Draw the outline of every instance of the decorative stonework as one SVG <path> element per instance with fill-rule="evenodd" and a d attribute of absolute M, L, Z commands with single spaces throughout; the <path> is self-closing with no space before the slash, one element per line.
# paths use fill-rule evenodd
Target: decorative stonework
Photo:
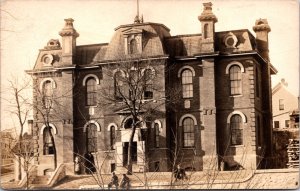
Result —
<path fill-rule="evenodd" d="M 265 31 L 270 32 L 271 30 L 270 26 L 268 24 L 267 19 L 258 19 L 257 21 L 256 19 L 255 26 L 253 26 L 253 28 L 254 32 L 263 31 Z"/>
<path fill-rule="evenodd" d="M 225 36 L 223 41 L 227 49 L 228 48 L 236 48 L 238 41 L 237 37 L 231 32 L 230 32 Z"/>
<path fill-rule="evenodd" d="M 65 25 L 63 29 L 61 29 L 63 30 L 59 32 L 59 35 L 63 37 L 64 36 L 74 36 L 75 38 L 79 36 L 79 35 L 75 29 L 73 27 L 73 21 L 75 21 L 71 18 L 67 18 L 69 19 L 64 19 L 65 21 Z"/>
<path fill-rule="evenodd" d="M 211 21 L 211 20 L 215 22 L 219 21 L 218 20 L 217 17 L 213 14 L 212 9 L 212 3 L 210 2 L 208 3 L 203 3 L 204 9 L 200 16 L 198 16 L 198 20 L 201 21 Z"/>
<path fill-rule="evenodd" d="M 60 43 L 58 39 L 50 39 L 47 44 L 48 45 L 43 48 L 47 50 L 61 49 L 61 47 Z"/>
<path fill-rule="evenodd" d="M 52 54 L 45 54 L 42 58 L 42 60 L 41 60 L 43 64 L 43 65 L 47 67 L 48 66 L 49 67 L 50 65 L 51 67 L 54 59 L 54 58 Z"/>

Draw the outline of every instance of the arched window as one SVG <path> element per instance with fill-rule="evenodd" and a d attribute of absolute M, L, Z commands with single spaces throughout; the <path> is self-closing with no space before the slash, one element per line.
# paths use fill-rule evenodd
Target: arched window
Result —
<path fill-rule="evenodd" d="M 92 123 L 88 124 L 88 125 L 86 129 L 86 138 L 87 152 L 97 152 L 97 126 L 95 124 Z"/>
<path fill-rule="evenodd" d="M 193 147 L 194 145 L 194 120 L 192 118 L 188 117 L 183 120 L 183 146 L 186 147 Z"/>
<path fill-rule="evenodd" d="M 243 125 L 242 118 L 239 114 L 235 114 L 230 118 L 230 122 L 231 138 L 231 145 L 242 145 L 243 143 Z"/>
<path fill-rule="evenodd" d="M 208 38 L 208 24 L 205 24 L 204 26 L 204 30 L 203 33 L 204 31 L 203 37 L 204 35 L 204 39 Z"/>
<path fill-rule="evenodd" d="M 132 39 L 130 42 L 129 47 L 129 52 L 130 54 L 134 54 L 138 53 L 137 44 L 137 43 L 136 39 Z"/>
<path fill-rule="evenodd" d="M 152 99 L 153 97 L 153 71 L 150 69 L 146 69 L 144 72 L 144 77 L 143 75 L 145 82 L 145 88 L 144 95 L 144 99 Z"/>
<path fill-rule="evenodd" d="M 96 79 L 92 77 L 90 78 L 88 78 L 86 82 L 86 105 L 89 106 L 95 106 L 97 102 L 97 98 L 96 83 Z"/>
<path fill-rule="evenodd" d="M 42 92 L 42 98 L 43 106 L 48 109 L 52 107 L 52 103 L 53 91 L 52 82 L 49 80 L 48 80 L 44 82 Z"/>
<path fill-rule="evenodd" d="M 158 147 L 156 148 L 160 147 L 160 144 L 159 139 L 160 135 L 159 124 L 157 123 L 155 123 L 154 126 L 155 138 L 154 136 L 155 140 L 154 138 L 155 142 L 155 147 Z"/>
<path fill-rule="evenodd" d="M 230 89 L 231 95 L 238 95 L 242 94 L 242 90 L 241 73 L 241 69 L 240 67 L 236 65 L 232 65 L 229 70 L 230 76 Z"/>
<path fill-rule="evenodd" d="M 124 127 L 125 129 L 129 129 L 132 128 L 133 123 L 133 119 L 132 118 L 128 118 L 125 122 Z"/>
<path fill-rule="evenodd" d="M 115 99 L 118 100 L 122 100 L 122 95 L 125 96 L 124 94 L 125 90 L 124 92 L 123 80 L 124 82 L 123 76 L 121 71 L 117 71 L 114 75 L 114 83 L 115 95 Z"/>
<path fill-rule="evenodd" d="M 113 124 L 110 128 L 110 145 L 112 150 L 116 149 L 115 148 L 116 137 L 115 132 L 116 129 L 114 125 Z"/>
<path fill-rule="evenodd" d="M 187 69 L 183 70 L 181 77 L 182 75 L 182 86 L 183 98 L 189 98 L 193 97 L 193 74 L 191 70 Z"/>
<path fill-rule="evenodd" d="M 54 154 L 54 145 L 51 139 L 50 130 L 52 134 L 52 137 L 54 133 L 52 128 L 48 126 L 49 127 L 45 127 L 43 131 L 43 140 L 44 144 L 43 149 L 43 154 L 46 155 L 50 155 Z"/>

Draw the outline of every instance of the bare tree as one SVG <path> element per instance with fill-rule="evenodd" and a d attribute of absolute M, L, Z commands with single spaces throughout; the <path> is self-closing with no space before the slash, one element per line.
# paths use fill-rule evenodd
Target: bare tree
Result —
<path fill-rule="evenodd" d="M 166 102 L 166 91 L 164 87 L 164 81 L 160 81 L 165 74 L 161 71 L 154 69 L 153 65 L 157 66 L 160 65 L 164 71 L 164 59 L 156 59 L 137 57 L 129 57 L 127 58 L 123 58 L 114 63 L 103 65 L 102 67 L 104 83 L 100 91 L 101 97 L 99 103 L 102 106 L 110 108 L 117 107 L 124 110 L 131 116 L 131 120 L 127 128 L 131 128 L 131 132 L 129 140 L 127 166 L 127 174 L 132 174 L 132 151 L 134 136 L 136 134 L 137 128 L 142 127 L 145 123 L 140 119 L 144 119 L 158 112 L 158 108 Z M 154 96 L 154 92 L 160 97 Z"/>
<path fill-rule="evenodd" d="M 28 191 L 29 187 L 30 167 L 33 160 L 36 154 L 37 153 L 34 153 L 33 143 L 32 136 L 25 133 L 22 137 L 22 139 L 20 140 L 14 140 L 14 145 L 11 149 L 11 153 L 12 153 L 19 158 L 21 158 L 21 160 L 20 165 L 22 166 L 25 173 L 26 183 L 26 188 Z"/>
<path fill-rule="evenodd" d="M 19 151 L 20 149 L 21 151 L 23 134 L 25 129 L 25 125 L 27 121 L 31 108 L 29 104 L 28 105 L 29 100 L 28 96 L 26 94 L 30 86 L 30 80 L 28 79 L 24 79 L 20 80 L 16 77 L 12 77 L 12 79 L 8 81 L 8 87 L 6 92 L 8 92 L 8 93 L 7 97 L 2 96 L 2 99 L 6 101 L 8 103 L 8 107 L 6 111 L 7 112 L 14 118 L 17 119 L 16 131 L 17 133 L 18 141 L 20 142 L 19 147 Z M 21 158 L 19 155 L 18 160 L 18 177 L 19 181 L 22 177 L 21 170 Z"/>

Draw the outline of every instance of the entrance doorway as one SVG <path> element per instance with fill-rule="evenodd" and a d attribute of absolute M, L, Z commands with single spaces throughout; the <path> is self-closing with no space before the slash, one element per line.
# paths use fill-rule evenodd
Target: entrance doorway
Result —
<path fill-rule="evenodd" d="M 128 152 L 129 142 L 123 142 L 123 166 L 126 166 L 128 162 Z M 132 155 L 131 158 L 133 163 L 136 163 L 137 161 L 137 142 L 133 142 L 131 147 L 131 151 Z"/>

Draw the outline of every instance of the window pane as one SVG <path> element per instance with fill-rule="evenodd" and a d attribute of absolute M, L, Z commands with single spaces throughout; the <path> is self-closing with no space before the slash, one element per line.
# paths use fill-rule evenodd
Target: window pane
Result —
<path fill-rule="evenodd" d="M 231 95 L 241 94 L 242 93 L 241 90 L 242 90 L 241 87 L 242 87 L 241 80 L 241 71 L 239 66 L 233 65 L 235 66 L 231 66 L 229 71 L 230 75 L 230 85 Z"/>
<path fill-rule="evenodd" d="M 115 138 L 116 140 L 115 133 L 115 126 L 112 126 L 111 125 L 110 130 L 111 136 L 110 134 L 111 142 L 111 149 L 115 149 Z"/>
<path fill-rule="evenodd" d="M 88 106 L 95 105 L 96 105 L 96 98 L 97 100 L 96 91 L 96 80 L 93 78 L 89 78 L 86 83 L 86 92 L 87 90 L 86 98 L 87 104 Z"/>
<path fill-rule="evenodd" d="M 232 116 L 230 120 L 231 137 L 231 144 L 234 145 L 242 145 L 243 143 L 243 134 L 242 123 L 242 119 L 240 115 L 235 114 L 235 115 Z"/>
<path fill-rule="evenodd" d="M 279 110 L 284 110 L 284 99 L 279 99 Z"/>
<path fill-rule="evenodd" d="M 194 123 L 193 119 L 188 117 L 183 120 L 183 146 L 186 147 L 190 147 L 194 146 Z"/>
<path fill-rule="evenodd" d="M 153 97 L 153 83 L 152 79 L 153 77 L 153 73 L 151 69 L 146 69 L 144 72 L 144 77 L 143 75 L 145 82 L 145 86 L 144 99 L 152 99 Z"/>
<path fill-rule="evenodd" d="M 46 80 L 48 81 L 44 82 L 43 86 L 43 90 L 42 94 L 43 93 L 42 97 L 43 105 L 45 108 L 51 108 L 52 104 L 52 99 L 53 93 L 52 82 L 50 80 Z"/>
<path fill-rule="evenodd" d="M 193 80 L 192 76 L 193 78 L 192 71 L 187 69 L 182 72 L 182 84 L 183 98 L 186 98 L 193 97 L 193 87 L 192 80 Z"/>
<path fill-rule="evenodd" d="M 137 41 L 134 39 L 133 39 L 130 41 L 129 54 L 134 54 L 138 53 L 137 46 Z"/>
<path fill-rule="evenodd" d="M 53 145 L 54 146 L 51 140 L 51 136 L 49 132 L 50 129 L 51 132 L 53 136 L 53 129 L 50 127 L 46 127 L 43 131 L 43 139 L 44 143 L 43 154 L 46 155 L 54 154 L 54 149 Z"/>
<path fill-rule="evenodd" d="M 95 124 L 89 124 L 86 130 L 87 138 L 87 146 L 88 152 L 96 152 L 97 150 L 97 128 Z"/>
<path fill-rule="evenodd" d="M 285 120 L 285 127 L 289 127 L 290 120 L 289 122 L 289 120 Z"/>
<path fill-rule="evenodd" d="M 159 135 L 160 137 L 159 133 L 160 135 L 159 129 L 159 125 L 160 124 L 156 123 L 154 125 L 155 130 L 154 128 L 155 132 L 155 147 L 159 147 Z"/>

